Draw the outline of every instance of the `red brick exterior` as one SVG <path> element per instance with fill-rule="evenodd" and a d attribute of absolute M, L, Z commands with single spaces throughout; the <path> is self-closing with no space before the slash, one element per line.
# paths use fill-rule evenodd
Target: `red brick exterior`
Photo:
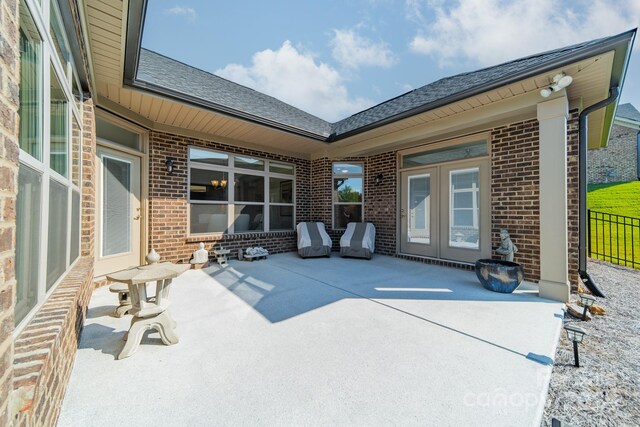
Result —
<path fill-rule="evenodd" d="M 637 150 L 637 135 L 639 130 L 617 124 L 614 122 L 607 147 L 588 151 L 588 183 L 624 182 L 634 181 L 638 179 L 637 162 L 638 153 Z"/>
<path fill-rule="evenodd" d="M 499 231 L 503 228 L 508 229 L 519 250 L 514 259 L 524 266 L 526 280 L 537 281 L 540 276 L 540 244 L 539 143 L 538 120 L 532 119 L 490 129 L 491 149 L 491 164 L 492 248 L 500 245 Z M 340 230 L 332 230 L 332 163 L 336 161 L 359 161 L 365 164 L 365 220 L 376 224 L 376 252 L 385 255 L 397 255 L 397 152 L 393 151 L 368 157 L 353 157 L 334 159 L 322 158 L 311 162 L 312 184 L 314 192 L 312 219 L 324 222 L 333 241 L 334 251 L 339 249 Z M 570 113 L 568 124 L 568 146 L 567 159 L 568 171 L 569 269 L 572 288 L 576 289 L 578 281 L 577 270 L 578 248 L 578 180 L 577 151 L 578 113 L 576 109 Z M 425 260 L 421 257 L 401 256 L 405 258 L 447 265 L 460 265 L 446 261 Z M 375 176 L 380 173 L 384 176 L 382 184 L 375 185 Z"/>
<path fill-rule="evenodd" d="M 72 369 L 81 330 L 85 319 L 86 309 L 93 287 L 93 257 L 83 257 L 75 265 L 42 306 L 34 317 L 15 340 L 14 371 L 14 403 L 18 412 L 15 417 L 15 425 L 36 426 L 51 426 L 55 425 Z"/>
<path fill-rule="evenodd" d="M 567 174 L 568 178 L 567 187 L 567 204 L 568 226 L 568 264 L 569 278 L 571 285 L 571 292 L 577 292 L 579 286 L 580 280 L 578 272 L 579 254 L 579 152 L 579 111 L 576 109 L 570 111 L 567 123 Z"/>
<path fill-rule="evenodd" d="M 491 199 L 492 249 L 500 245 L 500 229 L 507 229 L 518 249 L 514 261 L 522 264 L 527 280 L 538 280 L 540 276 L 540 237 L 539 166 L 539 140 L 538 121 L 534 119 L 495 128 L 491 132 Z"/>
<path fill-rule="evenodd" d="M 155 249 L 165 261 L 184 262 L 189 260 L 200 242 L 205 242 L 207 249 L 212 250 L 222 245 L 227 249 L 231 249 L 234 257 L 239 248 L 245 249 L 251 246 L 263 246 L 272 253 L 292 251 L 296 250 L 296 235 L 294 231 L 288 232 L 254 233 L 230 235 L 199 235 L 187 237 L 188 222 L 187 209 L 187 150 L 189 146 L 194 146 L 274 160 L 295 164 L 296 170 L 296 222 L 307 221 L 311 218 L 311 161 L 286 156 L 278 155 L 201 140 L 152 131 L 149 137 L 149 160 L 150 164 L 149 193 L 149 247 Z M 167 157 L 176 158 L 173 175 L 167 174 L 165 163 Z"/>
<path fill-rule="evenodd" d="M 322 158 L 312 161 L 312 183 L 314 190 L 314 208 L 312 217 L 316 220 L 324 222 L 328 232 L 333 242 L 333 249 L 338 251 L 340 238 L 344 230 L 334 230 L 332 226 L 333 220 L 332 179 L 332 166 L 334 162 L 362 162 L 364 166 L 364 220 L 373 223 L 376 227 L 376 253 L 387 255 L 396 255 L 396 201 L 397 154 L 395 151 L 367 157 L 349 157 L 337 159 Z M 379 174 L 383 174 L 383 181 L 378 186 L 375 182 L 375 177 Z"/>
<path fill-rule="evenodd" d="M 87 256 L 94 257 L 95 243 L 95 209 L 96 203 L 95 196 L 96 168 L 95 170 L 96 147 L 95 116 L 94 105 L 92 100 L 84 101 L 83 112 L 83 129 L 82 166 L 82 189 L 81 212 L 81 256 Z"/>
<path fill-rule="evenodd" d="M 14 349 L 13 343 L 15 291 L 16 282 L 15 275 L 15 250 L 16 228 L 15 223 L 19 149 L 18 145 L 19 63 L 18 34 L 19 18 L 17 0 L 0 0 L 0 425 L 7 425 L 11 420 L 10 400 L 13 378 L 12 362 Z"/>

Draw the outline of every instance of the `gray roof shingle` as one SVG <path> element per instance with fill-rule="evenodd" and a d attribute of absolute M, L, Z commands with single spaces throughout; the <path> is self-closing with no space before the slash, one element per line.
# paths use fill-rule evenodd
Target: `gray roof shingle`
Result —
<path fill-rule="evenodd" d="M 622 104 L 618 106 L 616 113 L 616 117 L 622 118 L 635 121 L 640 122 L 640 112 L 630 103 L 625 103 L 627 104 Z"/>
<path fill-rule="evenodd" d="M 531 70 L 547 66 L 568 63 L 581 55 L 624 34 L 594 40 L 533 55 L 494 66 L 441 79 L 374 106 L 335 123 L 330 123 L 283 102 L 275 98 L 146 49 L 141 49 L 136 80 L 162 88 L 196 101 L 201 101 L 207 106 L 249 119 L 256 118 L 260 121 L 304 132 L 311 136 L 328 141 L 335 140 L 380 124 L 434 108 L 457 97 L 470 96 L 476 91 L 480 93 L 492 85 L 498 86 L 506 84 L 511 79 L 518 79 Z"/>
<path fill-rule="evenodd" d="M 137 76 L 138 80 L 232 110 L 298 129 L 327 138 L 331 132 L 331 124 L 321 119 L 283 102 L 275 98 L 175 60 L 146 49 L 141 49 Z"/>
<path fill-rule="evenodd" d="M 494 66 L 441 79 L 411 91 L 395 98 L 372 107 L 338 122 L 333 125 L 333 132 L 337 136 L 418 108 L 492 82 L 497 82 L 503 79 L 556 59 L 573 54 L 583 49 L 597 44 L 609 38 L 602 38 L 557 49 L 519 59 Z"/>

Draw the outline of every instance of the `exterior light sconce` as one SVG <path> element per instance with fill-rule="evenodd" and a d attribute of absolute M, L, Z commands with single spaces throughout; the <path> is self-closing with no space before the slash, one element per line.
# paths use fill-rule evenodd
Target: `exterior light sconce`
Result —
<path fill-rule="evenodd" d="M 580 367 L 579 363 L 578 344 L 583 341 L 584 336 L 586 335 L 586 331 L 579 327 L 571 324 L 565 324 L 564 329 L 566 330 L 568 339 L 573 342 L 574 358 L 574 363 L 575 367 Z"/>
<path fill-rule="evenodd" d="M 382 173 L 380 173 L 375 176 L 375 182 L 376 186 L 379 186 L 383 181 L 384 177 Z"/>
<path fill-rule="evenodd" d="M 563 72 L 558 74 L 553 77 L 553 84 L 550 86 L 541 90 L 540 93 L 541 96 L 546 98 L 550 96 L 554 92 L 559 91 L 567 87 L 572 83 L 573 79 L 572 77 L 567 75 Z"/>
<path fill-rule="evenodd" d="M 170 157 L 168 157 L 165 162 L 165 164 L 168 175 L 173 175 L 173 174 L 175 167 L 174 168 L 175 159 Z"/>

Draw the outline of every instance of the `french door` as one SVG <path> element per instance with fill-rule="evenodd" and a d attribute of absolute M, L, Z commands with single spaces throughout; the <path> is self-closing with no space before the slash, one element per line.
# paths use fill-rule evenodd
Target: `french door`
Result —
<path fill-rule="evenodd" d="M 491 253 L 490 230 L 490 220 L 489 161 L 485 159 L 475 159 L 468 161 L 460 161 L 401 172 L 401 205 L 400 209 L 401 235 L 400 249 L 402 253 L 466 262 L 473 262 L 480 258 L 489 257 Z"/>
<path fill-rule="evenodd" d="M 96 223 L 97 227 L 95 277 L 100 276 L 132 266 L 140 265 L 141 208 L 140 199 L 140 158 L 136 156 L 100 146 L 97 149 L 98 169 L 98 180 L 96 188 Z"/>

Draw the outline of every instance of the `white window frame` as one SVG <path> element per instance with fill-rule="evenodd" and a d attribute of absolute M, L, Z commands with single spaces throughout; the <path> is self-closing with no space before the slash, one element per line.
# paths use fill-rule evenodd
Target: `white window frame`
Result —
<path fill-rule="evenodd" d="M 38 270 L 38 278 L 36 303 L 14 329 L 14 336 L 18 335 L 30 321 L 72 268 L 82 256 L 82 187 L 82 162 L 83 128 L 82 112 L 77 99 L 73 96 L 72 78 L 80 88 L 77 72 L 73 63 L 61 64 L 49 32 L 49 20 L 51 13 L 49 1 L 45 0 L 40 3 L 33 0 L 19 0 L 19 7 L 26 7 L 26 13 L 30 14 L 41 39 L 40 51 L 41 93 L 41 126 L 40 130 L 41 146 L 41 161 L 21 149 L 19 153 L 19 163 L 32 169 L 40 174 L 42 182 L 40 202 L 40 218 L 39 231 L 40 239 Z M 67 187 L 67 222 L 65 270 L 47 291 L 46 287 L 50 185 L 51 179 Z M 67 101 L 67 177 L 63 176 L 50 168 L 50 124 L 51 74 L 52 67 Z M 73 190 L 79 193 L 78 243 L 78 257 L 71 261 L 71 248 L 73 200 Z M 73 183 L 73 117 L 77 122 L 80 134 L 78 152 L 78 183 Z M 62 33 L 66 43 L 66 34 Z"/>
<path fill-rule="evenodd" d="M 479 228 L 479 187 L 475 183 L 472 188 L 454 189 L 452 180 L 453 176 L 466 173 L 475 172 L 479 175 L 480 171 L 478 167 L 471 168 L 449 171 L 450 210 L 450 225 L 454 227 L 468 227 Z M 454 194 L 472 193 L 472 208 L 454 208 Z M 473 225 L 462 225 L 456 224 L 454 220 L 455 216 L 454 214 L 456 210 L 459 211 L 465 211 L 472 210 L 472 217 Z"/>
<path fill-rule="evenodd" d="M 361 221 L 365 222 L 365 183 L 365 169 L 364 162 L 354 161 L 336 161 L 331 163 L 332 176 L 331 183 L 332 213 L 331 211 L 332 221 L 332 230 L 344 230 L 347 228 L 337 228 L 335 222 L 335 211 L 337 206 L 344 205 L 361 205 Z M 362 193 L 361 202 L 338 202 L 335 193 L 334 185 L 336 177 L 337 179 L 344 178 L 362 178 Z M 335 173 L 335 164 L 359 165 L 362 169 L 362 173 Z"/>
<path fill-rule="evenodd" d="M 195 236 L 220 235 L 234 235 L 276 232 L 291 232 L 295 230 L 296 222 L 296 165 L 285 161 L 271 160 L 250 155 L 239 154 L 218 150 L 214 150 L 198 146 L 190 145 L 187 149 L 187 202 L 188 206 L 187 213 L 187 237 Z M 227 173 L 228 187 L 228 196 L 226 201 L 200 200 L 191 201 L 191 168 Z M 222 205 L 227 206 L 227 232 L 213 232 L 191 233 L 191 207 L 193 205 Z M 264 193 L 264 202 L 254 202 L 236 201 L 233 184 L 236 174 L 259 176 L 263 177 Z M 235 232 L 234 228 L 236 204 L 263 206 L 263 230 L 251 230 Z M 270 202 L 269 197 L 269 178 L 278 178 L 292 181 L 292 203 Z M 270 206 L 291 206 L 293 215 L 292 229 L 270 230 Z M 228 159 L 228 165 L 226 166 L 203 163 L 191 159 L 191 148 L 218 154 L 226 155 Z M 235 157 L 250 158 L 264 162 L 264 170 L 247 169 L 235 166 Z M 270 164 L 281 164 L 293 167 L 293 175 L 270 172 Z"/>

